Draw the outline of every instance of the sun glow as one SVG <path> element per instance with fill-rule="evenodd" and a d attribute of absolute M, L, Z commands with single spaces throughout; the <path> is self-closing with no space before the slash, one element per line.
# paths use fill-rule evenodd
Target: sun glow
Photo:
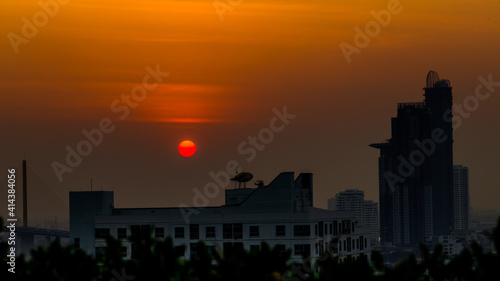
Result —
<path fill-rule="evenodd" d="M 196 146 L 193 141 L 187 140 L 185 140 L 181 142 L 178 147 L 178 150 L 181 155 L 185 157 L 190 157 L 195 154 L 196 150 Z"/>

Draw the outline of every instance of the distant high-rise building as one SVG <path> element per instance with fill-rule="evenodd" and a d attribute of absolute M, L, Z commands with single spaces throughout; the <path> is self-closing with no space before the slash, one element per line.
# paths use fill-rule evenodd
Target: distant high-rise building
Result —
<path fill-rule="evenodd" d="M 363 203 L 363 214 L 361 222 L 361 224 L 369 228 L 373 245 L 378 242 L 379 238 L 379 216 L 378 203 L 371 200 L 365 200 Z"/>
<path fill-rule="evenodd" d="M 469 210 L 470 206 L 469 191 L 469 181 L 468 168 L 461 165 L 453 165 L 453 172 L 454 177 L 453 181 L 454 189 L 454 226 L 455 230 L 469 230 Z"/>
<path fill-rule="evenodd" d="M 454 227 L 453 187 L 452 110 L 452 89 L 448 80 L 439 79 L 437 72 L 430 71 L 427 76 L 424 102 L 398 104 L 397 117 L 391 119 L 392 138 L 383 143 L 370 144 L 370 146 L 380 149 L 379 168 L 380 234 L 382 243 L 413 246 L 429 238 L 433 235 L 449 235 Z"/>
<path fill-rule="evenodd" d="M 364 195 L 364 191 L 356 189 L 348 189 L 345 191 L 337 193 L 335 197 L 330 199 L 329 201 L 332 208 L 329 206 L 329 210 L 353 211 L 355 215 L 360 223 L 363 212 Z"/>
<path fill-rule="evenodd" d="M 371 239 L 374 244 L 377 241 L 379 236 L 378 208 L 378 204 L 370 200 L 364 200 L 364 191 L 356 189 L 348 189 L 344 191 L 337 193 L 335 197 L 328 200 L 328 210 L 347 211 L 352 211 L 354 214 L 359 226 L 367 228 L 371 235 Z"/>
<path fill-rule="evenodd" d="M 427 81 L 425 91 L 425 103 L 429 111 L 430 117 L 430 136 L 432 141 L 435 145 L 435 151 L 429 155 L 432 168 L 432 207 L 433 235 L 447 235 L 452 233 L 454 224 L 453 177 L 453 139 L 452 116 L 452 88 L 449 81 L 445 79 L 440 79 L 436 72 L 430 71 L 427 77 Z"/>

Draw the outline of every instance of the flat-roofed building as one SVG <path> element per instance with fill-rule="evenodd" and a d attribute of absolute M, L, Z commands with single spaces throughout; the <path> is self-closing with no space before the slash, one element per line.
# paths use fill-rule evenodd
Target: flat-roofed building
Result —
<path fill-rule="evenodd" d="M 184 257 L 189 258 L 197 253 L 196 244 L 199 240 L 204 241 L 209 251 L 219 251 L 236 247 L 254 251 L 260 247 L 261 242 L 265 242 L 272 247 L 279 247 L 284 250 L 291 249 L 293 260 L 301 260 L 303 256 L 315 258 L 328 251 L 342 259 L 364 256 L 369 257 L 371 248 L 368 229 L 356 227 L 353 211 L 331 211 L 313 207 L 313 175 L 309 173 L 301 173 L 295 180 L 293 172 L 280 173 L 269 185 L 260 185 L 256 188 L 225 189 L 226 205 L 216 207 L 158 208 L 114 208 L 113 191 L 70 192 L 70 236 L 74 244 L 95 255 L 102 251 L 106 246 L 105 237 L 110 236 L 122 239 L 127 258 L 134 258 L 134 246 L 126 239 L 131 235 L 142 230 L 150 230 L 156 238 L 162 239 L 168 236 L 172 238 L 175 246 L 184 248 Z M 338 239 L 335 245 L 331 244 L 334 238 Z"/>

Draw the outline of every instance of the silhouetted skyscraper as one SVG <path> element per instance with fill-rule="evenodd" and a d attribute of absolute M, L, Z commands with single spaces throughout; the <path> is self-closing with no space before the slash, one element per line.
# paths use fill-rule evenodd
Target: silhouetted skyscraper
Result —
<path fill-rule="evenodd" d="M 436 145 L 435 150 L 430 156 L 432 168 L 432 187 L 433 209 L 433 235 L 446 235 L 452 233 L 454 222 L 453 189 L 453 148 L 452 107 L 452 89 L 448 80 L 440 80 L 436 72 L 430 71 L 427 77 L 427 84 L 425 89 L 425 103 L 430 113 L 431 136 L 436 133 L 444 136 L 442 142 L 438 142 L 434 141 Z"/>
<path fill-rule="evenodd" d="M 451 111 L 452 101 L 451 87 L 448 80 L 440 80 L 436 72 L 430 71 L 427 77 L 427 84 L 425 90 L 425 101 L 416 103 L 398 103 L 397 117 L 391 119 L 392 138 L 383 143 L 371 144 L 371 146 L 380 149 L 379 166 L 380 229 L 382 243 L 387 243 L 401 245 L 415 245 L 434 235 L 445 235 L 451 233 L 453 226 L 453 160 Z"/>

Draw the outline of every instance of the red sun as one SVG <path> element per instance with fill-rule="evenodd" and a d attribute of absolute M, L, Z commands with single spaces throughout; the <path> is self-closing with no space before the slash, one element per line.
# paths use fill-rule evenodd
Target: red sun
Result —
<path fill-rule="evenodd" d="M 181 155 L 185 157 L 189 157 L 195 154 L 196 150 L 196 146 L 192 141 L 188 140 L 185 140 L 181 142 L 178 147 L 178 150 Z"/>

